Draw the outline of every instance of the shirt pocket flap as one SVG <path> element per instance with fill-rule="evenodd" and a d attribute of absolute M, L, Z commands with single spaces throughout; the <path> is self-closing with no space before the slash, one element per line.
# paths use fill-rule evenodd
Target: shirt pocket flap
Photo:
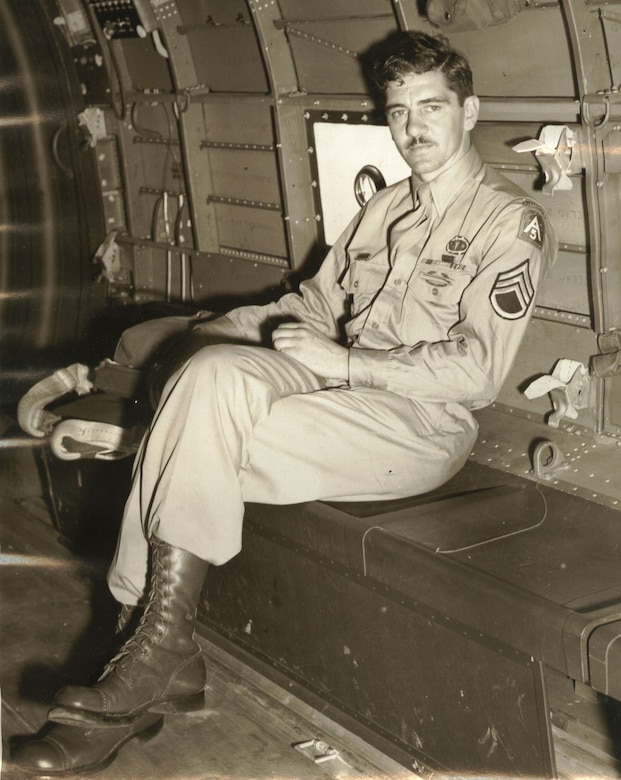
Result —
<path fill-rule="evenodd" d="M 382 286 L 390 270 L 384 253 L 377 253 L 373 255 L 368 252 L 357 250 L 350 254 L 350 260 L 346 271 L 341 281 L 341 287 L 350 294 L 361 293 L 372 293 L 378 291 Z"/>
<path fill-rule="evenodd" d="M 433 301 L 439 304 L 454 304 L 459 303 L 465 289 L 472 280 L 472 275 L 465 272 L 451 269 L 422 268 L 418 267 L 408 282 L 408 288 L 418 297 L 427 301 Z"/>

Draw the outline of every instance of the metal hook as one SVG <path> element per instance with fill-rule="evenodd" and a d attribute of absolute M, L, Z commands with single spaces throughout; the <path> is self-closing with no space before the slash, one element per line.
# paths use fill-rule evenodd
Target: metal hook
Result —
<path fill-rule="evenodd" d="M 59 147 L 60 138 L 63 133 L 68 130 L 68 124 L 65 120 L 55 131 L 52 140 L 52 156 L 57 166 L 68 178 L 73 179 L 74 177 L 74 172 L 70 167 L 64 164 L 60 158 Z"/>
<path fill-rule="evenodd" d="M 590 110 L 590 105 L 587 99 L 587 94 L 582 99 L 582 105 L 581 105 L 584 122 L 590 127 L 597 128 L 603 127 L 608 121 L 610 116 L 610 101 L 608 95 L 601 95 L 604 106 L 604 114 L 599 122 L 595 122 L 592 118 Z"/>
<path fill-rule="evenodd" d="M 191 95 L 186 91 L 177 95 L 172 105 L 173 109 L 173 113 L 178 120 L 181 118 L 181 114 L 185 113 L 188 109 L 191 101 Z M 183 105 L 181 99 L 183 97 Z"/>

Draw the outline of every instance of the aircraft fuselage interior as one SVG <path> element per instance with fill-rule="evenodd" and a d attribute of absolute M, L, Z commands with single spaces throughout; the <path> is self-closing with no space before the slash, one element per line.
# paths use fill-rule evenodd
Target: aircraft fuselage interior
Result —
<path fill-rule="evenodd" d="M 558 239 L 558 258 L 537 290 L 525 335 L 500 392 L 492 403 L 473 412 L 480 431 L 464 466 L 443 485 L 414 496 L 385 500 L 246 503 L 242 551 L 222 566 L 210 566 L 198 609 L 197 636 L 209 670 L 205 709 L 187 716 L 165 716 L 163 730 L 150 742 L 115 745 L 114 763 L 99 776 L 132 780 L 201 777 L 621 777 L 621 2 L 615 0 L 4 0 L 0 1 L 0 626 L 3 768 L 6 778 L 22 777 L 10 761 L 15 745 L 43 727 L 56 689 L 91 678 L 107 650 L 117 609 L 105 585 L 135 461 L 133 441 L 121 458 L 70 447 L 58 432 L 82 420 L 113 424 L 139 440 L 153 411 L 139 395 L 132 365 L 116 371 L 114 352 L 123 332 L 152 322 L 185 323 L 245 305 L 275 302 L 311 277 L 361 209 L 383 189 L 411 176 L 366 73 L 368 52 L 399 30 L 444 35 L 470 62 L 480 109 L 470 137 L 484 163 L 517 186 L 541 209 Z M 35 408 L 48 430 L 34 436 L 18 424 L 19 406 L 36 386 L 57 389 Z M 469 242 L 459 235 L 447 243 L 442 261 L 458 268 Z"/>

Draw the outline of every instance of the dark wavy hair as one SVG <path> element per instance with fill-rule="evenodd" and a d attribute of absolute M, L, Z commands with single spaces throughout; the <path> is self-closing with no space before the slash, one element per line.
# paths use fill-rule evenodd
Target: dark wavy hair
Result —
<path fill-rule="evenodd" d="M 384 95 L 389 83 L 402 81 L 404 76 L 410 73 L 422 74 L 431 71 L 438 71 L 442 73 L 449 88 L 457 94 L 460 106 L 464 104 L 464 99 L 473 94 L 473 81 L 471 69 L 465 56 L 451 47 L 447 38 L 441 35 L 430 35 L 420 31 L 396 32 L 374 49 L 373 60 L 369 74 L 374 86 L 380 94 Z"/>

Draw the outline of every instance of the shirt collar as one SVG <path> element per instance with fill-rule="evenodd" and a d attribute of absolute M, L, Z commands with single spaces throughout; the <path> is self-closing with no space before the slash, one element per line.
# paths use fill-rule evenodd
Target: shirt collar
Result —
<path fill-rule="evenodd" d="M 483 163 L 475 147 L 471 145 L 467 152 L 461 157 L 449 168 L 443 172 L 428 184 L 434 205 L 439 216 L 443 215 L 450 203 L 464 184 L 473 179 L 482 168 Z M 423 182 L 413 173 L 412 178 L 412 192 L 416 203 L 416 190 Z"/>

